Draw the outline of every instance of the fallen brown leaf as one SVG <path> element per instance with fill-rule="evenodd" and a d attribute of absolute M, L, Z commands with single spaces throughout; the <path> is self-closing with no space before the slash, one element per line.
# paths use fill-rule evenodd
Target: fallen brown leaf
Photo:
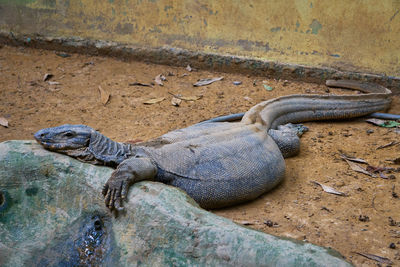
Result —
<path fill-rule="evenodd" d="M 198 80 L 195 84 L 192 85 L 196 87 L 208 85 L 214 83 L 214 82 L 222 80 L 225 77 L 218 77 L 214 78 L 210 78 L 202 79 Z"/>
<path fill-rule="evenodd" d="M 365 174 L 369 176 L 374 177 L 376 178 L 377 176 L 369 172 L 365 169 L 359 165 L 355 163 L 350 161 L 350 160 L 345 159 L 346 163 L 347 162 L 351 169 L 357 172 L 359 172 Z"/>
<path fill-rule="evenodd" d="M 198 96 L 184 96 L 178 97 L 181 99 L 187 101 L 194 101 L 198 100 L 202 98 L 202 95 Z"/>
<path fill-rule="evenodd" d="M 100 85 L 98 88 L 100 93 L 100 99 L 104 106 L 105 105 L 108 103 L 110 97 L 110 93 L 109 93 L 104 90 L 103 89 Z"/>
<path fill-rule="evenodd" d="M 342 196 L 346 196 L 346 194 L 342 192 L 340 192 L 331 187 L 320 183 L 315 181 L 311 181 L 314 183 L 321 186 L 324 191 L 328 193 Z"/>
<path fill-rule="evenodd" d="M 161 98 L 156 98 L 150 99 L 146 101 L 142 102 L 145 104 L 149 105 L 161 102 L 166 99 L 164 98 L 166 97 L 159 97 Z"/>
<path fill-rule="evenodd" d="M 355 162 L 367 164 L 368 163 L 364 160 L 360 158 L 357 158 L 349 156 L 345 154 L 342 154 L 339 156 L 343 159 Z"/>
<path fill-rule="evenodd" d="M 390 259 L 383 257 L 372 254 L 366 253 L 355 252 L 355 253 L 372 260 L 374 260 L 380 263 L 391 265 L 393 265 L 393 263 Z"/>
<path fill-rule="evenodd" d="M 8 120 L 6 118 L 2 117 L 0 117 L 0 125 L 6 127 L 7 129 L 9 125 L 8 124 Z"/>

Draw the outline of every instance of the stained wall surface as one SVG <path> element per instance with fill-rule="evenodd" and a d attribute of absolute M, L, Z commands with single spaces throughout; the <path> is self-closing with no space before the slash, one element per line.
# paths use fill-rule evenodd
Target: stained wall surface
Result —
<path fill-rule="evenodd" d="M 160 48 L 165 46 L 209 53 L 226 54 L 311 66 L 332 67 L 341 70 L 400 76 L 400 0 L 339 0 L 335 1 L 313 0 L 258 1 L 252 0 L 126 0 L 110 0 L 106 1 L 90 0 L 57 1 L 53 0 L 0 0 L 0 31 L 19 34 L 58 37 L 77 37 L 87 39 L 112 41 L 141 47 Z"/>

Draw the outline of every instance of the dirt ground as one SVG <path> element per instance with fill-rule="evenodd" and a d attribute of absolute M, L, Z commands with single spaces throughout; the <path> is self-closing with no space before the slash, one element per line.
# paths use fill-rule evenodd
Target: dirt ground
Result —
<path fill-rule="evenodd" d="M 192 71 L 182 68 L 136 62 L 125 62 L 111 58 L 73 54 L 69 57 L 63 57 L 51 51 L 3 46 L 0 50 L 0 116 L 9 120 L 9 128 L 0 127 L 0 141 L 15 139 L 33 139 L 32 135 L 39 129 L 64 124 L 86 124 L 98 130 L 107 136 L 118 141 L 147 140 L 172 130 L 185 127 L 209 118 L 232 113 L 243 112 L 261 101 L 283 95 L 298 93 L 343 93 L 348 91 L 328 88 L 322 85 L 269 79 L 261 77 L 203 71 Z M 308 241 L 319 245 L 336 249 L 357 266 L 376 266 L 378 262 L 366 258 L 356 253 L 369 253 L 390 259 L 396 265 L 400 266 L 400 173 L 395 171 L 385 175 L 390 179 L 374 178 L 351 170 L 348 164 L 339 157 L 343 153 L 365 159 L 370 165 L 400 168 L 390 161 L 400 156 L 400 144 L 380 149 L 376 148 L 400 139 L 399 130 L 379 127 L 366 123 L 363 118 L 349 121 L 304 123 L 311 129 L 301 139 L 301 151 L 298 156 L 286 159 L 287 169 L 286 180 L 274 190 L 247 204 L 212 212 L 266 233 Z M 156 85 L 149 87 L 129 85 L 135 82 L 150 83 L 162 72 L 167 79 L 162 86 Z M 192 87 L 198 79 L 223 76 L 223 80 L 204 87 Z M 179 107 L 171 105 L 172 93 L 186 97 L 203 96 L 195 101 L 182 101 Z M 344 192 L 348 196 L 340 196 L 327 193 L 311 181 L 316 181 Z M 400 113 L 400 97 L 395 95 L 390 113 Z M 102 102 L 99 86 L 111 97 L 105 106 Z M 150 105 L 143 104 L 146 100 L 165 97 L 164 101 Z M 54 75 L 47 81 L 42 81 L 46 72 Z M 272 87 L 272 91 L 265 90 L 264 83 Z M 242 85 L 234 85 L 232 81 L 241 81 Z"/>

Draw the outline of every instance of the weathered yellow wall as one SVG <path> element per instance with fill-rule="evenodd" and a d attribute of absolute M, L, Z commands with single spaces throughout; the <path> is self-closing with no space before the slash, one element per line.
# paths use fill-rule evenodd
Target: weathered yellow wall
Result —
<path fill-rule="evenodd" d="M 92 0 L 73 0 L 67 1 L 45 0 L 0 0 L 0 30 L 24 34 L 40 34 L 46 36 L 78 36 L 83 38 L 109 40 L 141 46 L 154 47 L 168 46 L 198 51 L 238 55 L 289 63 L 331 67 L 346 70 L 400 76 L 400 0 L 338 0 L 334 1 L 320 0 L 271 0 L 267 1 L 243 0 L 110 0 L 106 1 Z"/>

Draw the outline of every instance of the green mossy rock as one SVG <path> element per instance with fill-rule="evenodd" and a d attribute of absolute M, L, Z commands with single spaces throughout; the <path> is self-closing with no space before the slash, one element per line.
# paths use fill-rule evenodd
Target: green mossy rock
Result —
<path fill-rule="evenodd" d="M 277 237 L 246 228 L 199 208 L 197 204 L 181 190 L 158 183 L 142 182 L 130 187 L 129 202 L 125 204 L 126 211 L 115 218 L 105 209 L 101 192 L 102 187 L 112 172 L 111 168 L 89 165 L 59 154 L 46 151 L 33 141 L 7 141 L 0 144 L 0 266 L 68 266 L 81 265 L 104 266 L 205 266 L 351 266 L 334 251 L 311 244 Z"/>

